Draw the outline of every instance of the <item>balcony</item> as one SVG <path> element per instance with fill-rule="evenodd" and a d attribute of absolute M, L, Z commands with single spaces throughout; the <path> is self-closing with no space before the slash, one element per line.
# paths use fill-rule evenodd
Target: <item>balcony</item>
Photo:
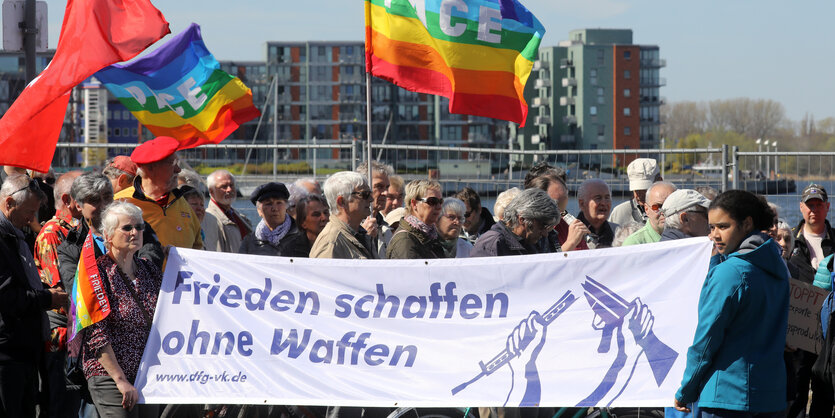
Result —
<path fill-rule="evenodd" d="M 565 77 L 567 78 L 562 78 L 561 82 L 563 87 L 576 86 L 577 86 L 577 82 L 576 78 L 572 77 Z"/>
<path fill-rule="evenodd" d="M 559 47 L 569 47 L 577 45 L 583 45 L 583 41 L 577 40 L 563 40 L 565 41 L 560 41 L 558 44 Z"/>
<path fill-rule="evenodd" d="M 640 85 L 643 87 L 657 87 L 666 86 L 666 79 L 662 77 L 663 78 L 642 78 L 640 81 Z"/>
<path fill-rule="evenodd" d="M 561 97 L 560 98 L 560 106 L 567 106 L 572 105 L 572 106 L 576 104 L 576 97 L 572 96 L 563 96 Z"/>
<path fill-rule="evenodd" d="M 666 67 L 666 59 L 661 59 L 657 58 L 655 59 L 645 59 L 641 60 L 641 65 L 645 67 L 659 68 Z"/>
<path fill-rule="evenodd" d="M 544 97 L 534 97 L 532 103 L 534 107 L 544 107 L 549 105 L 549 99 Z"/>
<path fill-rule="evenodd" d="M 536 80 L 535 84 L 535 88 L 544 88 L 551 87 L 551 83 L 550 79 L 545 78 L 541 78 Z"/>
<path fill-rule="evenodd" d="M 535 61 L 534 61 L 532 70 L 535 71 L 543 70 L 547 70 L 549 68 L 549 64 L 547 61 L 537 60 Z"/>
<path fill-rule="evenodd" d="M 570 144 L 575 143 L 576 139 L 574 135 L 561 135 L 560 138 L 560 143 L 563 144 Z"/>
<path fill-rule="evenodd" d="M 535 119 L 535 125 L 550 125 L 551 123 L 551 118 L 548 116 L 537 116 Z"/>
<path fill-rule="evenodd" d="M 539 144 L 543 139 L 541 135 L 537 134 L 531 136 L 531 144 L 534 145 Z"/>
<path fill-rule="evenodd" d="M 560 68 L 564 69 L 566 68 L 573 67 L 573 61 L 569 59 L 565 58 L 561 59 L 560 60 Z"/>
<path fill-rule="evenodd" d="M 575 125 L 577 124 L 577 120 L 576 116 L 572 115 L 568 115 L 570 116 L 565 116 L 563 119 L 564 123 L 571 125 Z"/>

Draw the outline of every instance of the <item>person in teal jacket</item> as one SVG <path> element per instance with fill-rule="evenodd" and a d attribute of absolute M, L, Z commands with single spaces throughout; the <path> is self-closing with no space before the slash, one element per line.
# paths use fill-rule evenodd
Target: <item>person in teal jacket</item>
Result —
<path fill-rule="evenodd" d="M 781 256 L 780 246 L 760 231 L 769 229 L 773 221 L 766 201 L 747 191 L 732 190 L 721 194 L 711 203 L 708 215 L 712 238 L 718 252 L 711 261 L 711 266 L 700 295 L 698 310 L 698 322 L 693 344 L 688 350 L 686 366 L 681 386 L 675 396 L 675 406 L 679 411 L 689 412 L 685 404 L 698 401 L 701 416 L 732 417 L 778 417 L 786 407 L 786 373 L 783 358 L 786 334 L 789 302 L 788 270 Z"/>

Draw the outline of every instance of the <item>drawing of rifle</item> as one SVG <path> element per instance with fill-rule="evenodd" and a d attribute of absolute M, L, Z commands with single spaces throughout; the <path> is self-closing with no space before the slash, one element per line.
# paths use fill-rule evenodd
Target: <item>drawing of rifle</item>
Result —
<path fill-rule="evenodd" d="M 629 309 L 631 304 L 607 287 L 586 275 L 586 280 L 582 285 L 585 296 L 595 315 L 592 325 L 594 329 L 603 331 L 598 351 L 600 353 L 608 352 L 614 328 L 621 324 Z M 647 335 L 637 343 L 645 352 L 657 384 L 661 385 L 676 360 L 678 353 L 658 339 L 651 328 Z"/>
<path fill-rule="evenodd" d="M 491 374 L 509 362 L 513 357 L 506 348 L 486 363 L 479 361 L 479 365 L 481 369 L 480 373 L 472 379 L 452 389 L 452 395 L 456 394 L 471 384 L 483 377 Z M 569 290 L 553 305 L 541 316 L 546 327 L 549 324 L 572 305 L 577 298 Z"/>

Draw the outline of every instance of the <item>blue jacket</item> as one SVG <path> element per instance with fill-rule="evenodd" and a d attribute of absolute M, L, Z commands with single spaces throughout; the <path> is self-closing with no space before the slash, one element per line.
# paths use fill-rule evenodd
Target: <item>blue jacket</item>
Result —
<path fill-rule="evenodd" d="M 700 295 L 698 311 L 698 322 L 693 344 L 688 350 L 686 367 L 681 386 L 676 395 L 677 400 L 689 403 L 698 400 L 700 407 L 756 412 L 771 412 L 786 409 L 786 375 L 783 355 L 786 337 L 789 296 L 788 272 L 778 245 L 764 234 L 754 232 L 741 242 L 739 249 L 719 263 L 720 256 L 715 256 Z"/>

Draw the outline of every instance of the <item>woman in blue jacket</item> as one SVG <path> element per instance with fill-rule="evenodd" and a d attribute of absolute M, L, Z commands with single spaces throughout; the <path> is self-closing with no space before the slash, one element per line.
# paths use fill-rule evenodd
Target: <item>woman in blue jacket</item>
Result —
<path fill-rule="evenodd" d="M 789 301 L 788 272 L 778 245 L 761 231 L 769 228 L 773 222 L 771 213 L 765 201 L 750 192 L 733 190 L 721 194 L 711 203 L 708 214 L 711 237 L 719 253 L 711 259 L 711 268 L 701 290 L 698 311 L 698 322 L 693 344 L 688 350 L 686 367 L 682 383 L 675 396 L 676 409 L 688 413 L 687 404 L 698 400 L 701 416 L 736 417 L 778 417 L 786 406 L 786 379 L 783 358 Z"/>

